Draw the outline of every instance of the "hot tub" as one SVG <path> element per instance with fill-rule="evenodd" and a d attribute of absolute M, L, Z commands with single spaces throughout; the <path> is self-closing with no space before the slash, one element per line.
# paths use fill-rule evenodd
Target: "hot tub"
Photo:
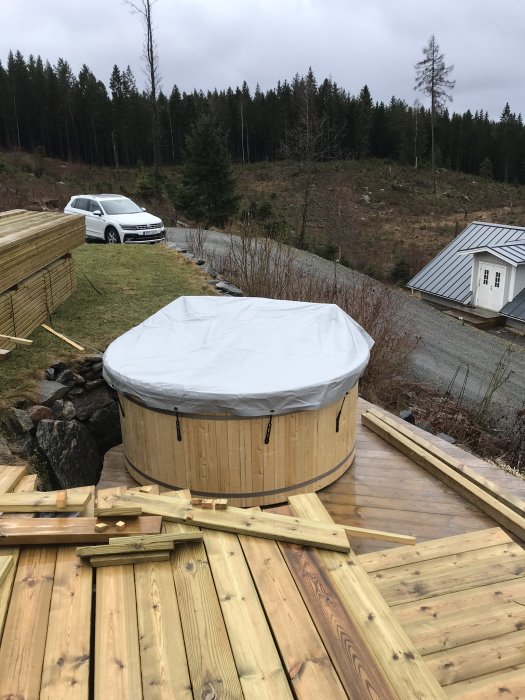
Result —
<path fill-rule="evenodd" d="M 356 322 L 335 305 L 251 298 L 209 297 L 181 297 L 114 341 L 104 354 L 104 378 L 118 391 L 125 458 L 128 471 L 140 484 L 156 484 L 170 489 L 189 488 L 194 496 L 228 498 L 233 505 L 249 506 L 284 502 L 289 495 L 316 491 L 336 480 L 351 464 L 354 458 L 357 390 L 357 381 L 367 366 L 372 339 Z"/>

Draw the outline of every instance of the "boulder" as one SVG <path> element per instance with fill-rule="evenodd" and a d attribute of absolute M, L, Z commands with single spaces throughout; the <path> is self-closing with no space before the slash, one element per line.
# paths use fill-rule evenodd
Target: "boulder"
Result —
<path fill-rule="evenodd" d="M 28 413 L 34 426 L 41 420 L 46 419 L 50 419 L 52 416 L 52 411 L 49 407 L 37 404 L 32 406 L 28 408 Z"/>
<path fill-rule="evenodd" d="M 77 396 L 72 394 L 73 390 L 70 393 L 71 400 L 75 407 L 78 420 L 82 421 L 86 421 L 98 410 L 108 405 L 113 403 L 113 398 L 110 396 L 109 391 L 105 383 L 103 383 L 88 393 Z"/>
<path fill-rule="evenodd" d="M 57 400 L 65 396 L 68 391 L 68 387 L 56 381 L 42 380 L 38 387 L 40 396 L 39 403 L 40 403 L 46 406 L 50 406 Z"/>
<path fill-rule="evenodd" d="M 34 427 L 33 423 L 29 414 L 27 411 L 11 407 L 2 411 L 0 418 L 0 424 L 2 425 L 2 429 L 6 437 L 16 439 L 32 431 Z"/>
<path fill-rule="evenodd" d="M 0 435 L 0 464 L 12 464 L 14 460 L 13 455 L 5 439 Z"/>
<path fill-rule="evenodd" d="M 63 384 L 72 385 L 74 382 L 74 376 L 72 371 L 67 368 L 56 374 L 56 381 Z"/>
<path fill-rule="evenodd" d="M 110 449 L 115 446 L 120 444 L 122 440 L 118 403 L 115 401 L 97 410 L 91 417 L 86 424 L 88 428 L 95 440 L 99 452 L 102 456 Z"/>
<path fill-rule="evenodd" d="M 229 294 L 233 296 L 243 296 L 243 292 L 238 288 L 233 285 L 226 283 L 228 282 L 221 281 L 216 285 L 216 289 L 218 289 L 224 293 Z"/>
<path fill-rule="evenodd" d="M 52 415 L 54 420 L 73 420 L 76 416 L 76 411 L 74 405 L 70 400 L 64 399 L 59 399 L 53 404 L 52 409 Z"/>
<path fill-rule="evenodd" d="M 58 487 L 63 489 L 96 484 L 100 474 L 100 457 L 94 439 L 85 426 L 77 421 L 43 420 L 38 425 L 36 436 L 39 453 L 42 459 L 46 462 L 53 479 Z"/>

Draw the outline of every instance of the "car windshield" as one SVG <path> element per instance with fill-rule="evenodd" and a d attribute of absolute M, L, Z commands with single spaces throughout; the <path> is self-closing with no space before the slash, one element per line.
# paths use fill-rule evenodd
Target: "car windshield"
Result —
<path fill-rule="evenodd" d="M 127 198 L 104 200 L 100 204 L 108 215 L 132 214 L 139 213 L 143 213 L 143 210 L 131 200 Z"/>

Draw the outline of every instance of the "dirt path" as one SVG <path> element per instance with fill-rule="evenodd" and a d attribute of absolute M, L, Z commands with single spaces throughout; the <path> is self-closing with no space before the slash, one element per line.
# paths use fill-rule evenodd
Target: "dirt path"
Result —
<path fill-rule="evenodd" d="M 483 396 L 500 359 L 509 345 L 508 339 L 473 328 L 445 315 L 429 305 L 407 294 L 400 292 L 405 313 L 413 320 L 415 331 L 421 339 L 412 359 L 411 374 L 413 379 L 429 383 L 441 390 L 447 389 L 459 365 L 463 362 L 468 362 L 469 373 L 465 391 L 465 400 L 471 405 L 476 404 Z M 513 350 L 510 356 L 507 371 L 511 373 L 510 377 L 494 396 L 495 413 L 503 418 L 512 418 L 525 400 L 525 346 L 511 342 Z M 310 253 L 296 251 L 301 265 L 311 268 L 313 273 L 333 277 L 333 263 Z M 229 240 L 227 235 L 209 231 L 206 243 L 206 253 L 211 257 L 218 257 L 226 252 Z M 168 229 L 168 240 L 182 246 L 186 243 L 187 229 Z M 338 274 L 342 279 L 351 277 L 354 273 L 346 268 L 338 267 Z M 457 391 L 461 388 L 464 376 L 463 370 L 458 376 L 454 386 Z"/>

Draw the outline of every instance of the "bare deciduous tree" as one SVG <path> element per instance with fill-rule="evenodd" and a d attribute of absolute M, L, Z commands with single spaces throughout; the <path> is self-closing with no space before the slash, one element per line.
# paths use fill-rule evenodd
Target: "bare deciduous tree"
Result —
<path fill-rule="evenodd" d="M 157 97 L 159 90 L 161 80 L 157 47 L 153 34 L 153 28 L 152 9 L 157 0 L 125 0 L 125 4 L 129 6 L 132 13 L 140 16 L 144 26 L 145 34 L 143 57 L 146 67 L 147 88 L 149 93 L 152 111 L 152 131 L 154 164 L 156 168 L 160 158 L 158 111 Z"/>
<path fill-rule="evenodd" d="M 448 77 L 453 69 L 454 65 L 446 66 L 444 54 L 440 52 L 440 48 L 433 34 L 423 49 L 424 58 L 415 65 L 416 73 L 416 80 L 415 89 L 429 95 L 431 102 L 431 149 L 433 193 L 436 193 L 435 164 L 435 147 L 434 134 L 435 120 L 437 113 L 441 111 L 447 101 L 453 101 L 449 91 L 454 88 L 455 80 L 449 80 Z"/>

